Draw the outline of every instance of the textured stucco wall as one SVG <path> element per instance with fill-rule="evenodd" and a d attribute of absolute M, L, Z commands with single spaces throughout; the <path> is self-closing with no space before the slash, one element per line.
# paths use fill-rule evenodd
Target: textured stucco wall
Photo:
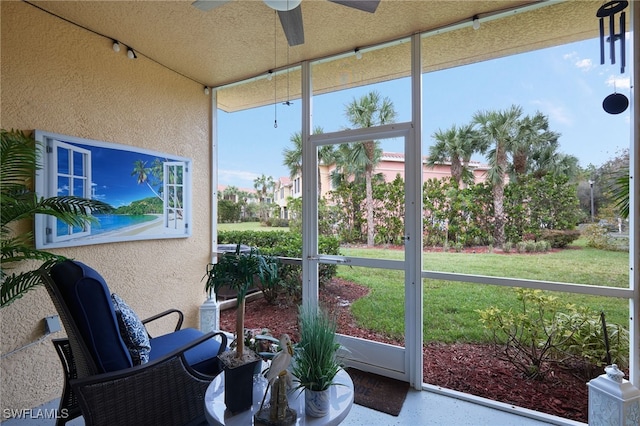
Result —
<path fill-rule="evenodd" d="M 187 238 L 93 245 L 52 251 L 80 260 L 94 267 L 103 274 L 112 290 L 122 296 L 143 318 L 173 306 L 184 311 L 187 326 L 197 326 L 198 308 L 204 297 L 202 278 L 211 251 L 210 238 L 211 184 L 209 134 L 210 99 L 203 94 L 202 86 L 143 57 L 129 61 L 125 49 L 115 54 L 111 41 L 58 19 L 22 2 L 1 1 L 1 128 L 26 130 L 41 129 L 57 133 L 151 149 L 193 159 L 193 237 Z M 0 395 L 2 414 L 6 408 L 18 409 L 33 407 L 59 396 L 62 388 L 61 368 L 49 336 L 36 345 L 1 359 Z M 40 338 L 44 330 L 42 318 L 56 313 L 44 288 L 40 288 L 0 311 L 1 331 L 0 352 L 4 354 Z M 63 331 L 50 337 L 63 337 Z"/>

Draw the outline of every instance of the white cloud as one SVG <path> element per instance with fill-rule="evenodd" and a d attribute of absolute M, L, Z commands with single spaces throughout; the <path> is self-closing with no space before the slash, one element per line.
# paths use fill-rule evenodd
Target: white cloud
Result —
<path fill-rule="evenodd" d="M 573 124 L 573 120 L 569 111 L 565 107 L 553 103 L 548 101 L 535 100 L 531 103 L 537 106 L 540 112 L 548 116 L 551 122 L 554 122 L 566 125 L 570 125 Z"/>
<path fill-rule="evenodd" d="M 577 61 L 576 60 L 575 64 L 577 68 L 581 69 L 586 72 L 587 71 L 591 70 L 593 68 L 593 64 L 591 60 L 592 59 L 581 59 Z"/>
<path fill-rule="evenodd" d="M 218 169 L 218 175 L 219 183 L 224 184 L 231 184 L 235 183 L 237 185 L 240 181 L 249 185 L 249 186 L 253 186 L 253 181 L 260 176 L 254 172 L 239 170 L 234 170 Z"/>
<path fill-rule="evenodd" d="M 574 52 L 568 53 L 563 55 L 563 59 L 564 59 L 573 63 L 575 67 L 583 71 L 583 72 L 587 72 L 594 68 L 593 61 L 589 58 L 584 59 L 580 58 L 577 52 L 573 51 Z"/>
<path fill-rule="evenodd" d="M 619 89 L 630 89 L 630 78 L 628 77 L 617 77 L 614 75 L 610 75 L 605 81 L 606 85 L 609 87 L 614 87 L 618 90 Z"/>

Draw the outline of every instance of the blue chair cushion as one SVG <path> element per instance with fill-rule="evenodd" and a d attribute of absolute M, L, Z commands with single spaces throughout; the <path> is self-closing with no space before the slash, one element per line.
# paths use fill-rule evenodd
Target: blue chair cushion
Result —
<path fill-rule="evenodd" d="M 151 349 L 149 336 L 144 325 L 137 315 L 117 294 L 113 293 L 111 297 L 113 302 L 114 308 L 118 322 L 121 336 L 125 343 L 128 349 L 134 365 L 139 365 L 148 362 L 150 350 Z"/>
<path fill-rule="evenodd" d="M 73 319 L 100 372 L 110 372 L 132 367 L 133 363 L 128 350 L 121 337 L 109 290 L 103 278 L 94 270 L 81 262 L 68 260 L 55 265 L 49 273 L 63 297 Z"/>
<path fill-rule="evenodd" d="M 185 352 L 185 357 L 188 364 L 196 370 L 202 373 L 212 375 L 220 374 L 221 368 L 219 361 L 216 356 L 220 347 L 220 342 L 215 339 L 210 339 Z M 182 346 L 187 344 L 204 335 L 201 331 L 193 328 L 187 328 L 171 333 L 150 339 L 151 349 L 149 360 L 152 361 L 165 355 Z"/>

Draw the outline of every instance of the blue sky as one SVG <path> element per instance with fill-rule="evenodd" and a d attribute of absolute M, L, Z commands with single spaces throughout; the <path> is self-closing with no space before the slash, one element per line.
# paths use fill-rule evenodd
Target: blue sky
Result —
<path fill-rule="evenodd" d="M 525 115 L 533 115 L 537 110 L 548 116 L 552 130 L 560 133 L 561 152 L 578 157 L 581 166 L 600 165 L 628 146 L 630 138 L 630 109 L 619 115 L 610 115 L 602 109 L 602 100 L 615 91 L 630 97 L 630 59 L 628 50 L 626 72 L 621 75 L 619 64 L 611 65 L 608 58 L 604 65 L 600 65 L 598 38 L 485 62 L 464 66 L 423 75 L 423 151 L 425 155 L 432 142 L 431 135 L 437 130 L 470 122 L 474 113 L 480 110 L 504 110 L 515 104 L 522 107 Z M 290 145 L 289 140 L 292 134 L 300 129 L 301 100 L 294 100 L 292 107 L 278 104 L 275 112 L 273 105 L 234 113 L 219 112 L 219 184 L 252 189 L 254 179 L 262 174 L 276 178 L 289 175 L 288 169 L 282 165 L 282 150 Z M 344 114 L 345 104 L 373 89 L 393 100 L 399 122 L 410 120 L 409 80 L 403 79 L 316 97 L 313 101 L 314 118 L 313 125 L 319 125 L 326 131 L 334 131 L 349 126 Z M 384 150 L 401 151 L 393 146 L 383 145 Z M 278 127 L 274 129 L 274 114 L 277 114 Z"/>
<path fill-rule="evenodd" d="M 150 167 L 156 156 L 142 153 L 78 144 L 73 144 L 91 150 L 92 154 L 92 170 L 93 198 L 106 202 L 115 207 L 128 205 L 133 201 L 156 196 L 147 184 L 138 184 L 136 175 L 130 175 L 134 169 L 134 165 L 137 160 L 146 161 L 146 166 Z M 157 186 L 153 189 L 158 190 Z"/>

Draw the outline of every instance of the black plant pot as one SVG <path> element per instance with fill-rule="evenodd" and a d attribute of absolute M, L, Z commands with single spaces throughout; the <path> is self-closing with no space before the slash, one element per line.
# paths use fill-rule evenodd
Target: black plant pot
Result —
<path fill-rule="evenodd" d="M 253 378 L 256 365 L 261 360 L 257 360 L 232 368 L 225 366 L 224 372 L 225 400 L 225 404 L 228 410 L 235 414 L 247 410 L 252 406 L 253 400 Z"/>

